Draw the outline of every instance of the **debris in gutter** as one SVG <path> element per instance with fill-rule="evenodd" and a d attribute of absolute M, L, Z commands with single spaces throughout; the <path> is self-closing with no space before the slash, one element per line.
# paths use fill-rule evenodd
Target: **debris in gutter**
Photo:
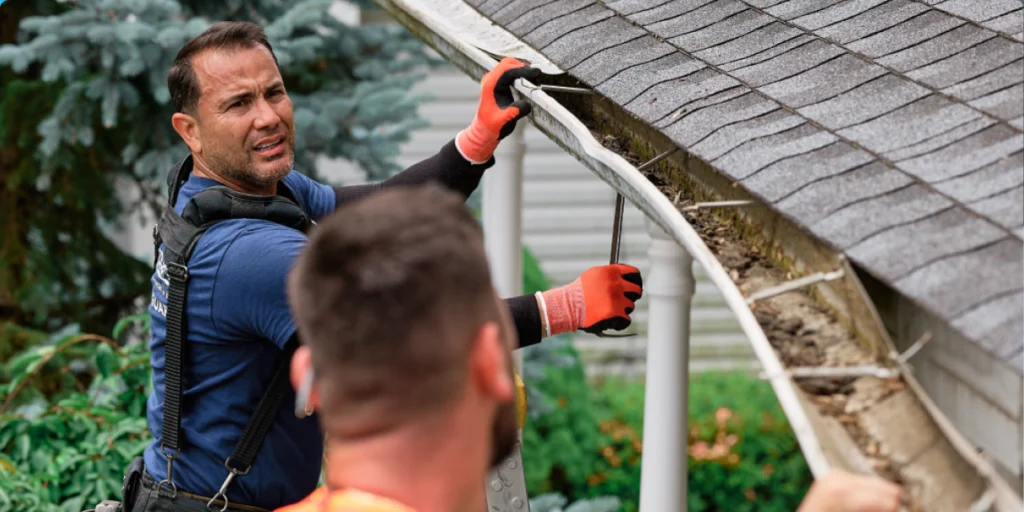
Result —
<path fill-rule="evenodd" d="M 713 214 L 714 208 L 692 207 L 701 204 L 660 169 L 645 169 L 644 173 L 676 206 L 701 237 L 746 297 L 757 296 L 759 300 L 750 302 L 751 309 L 787 372 L 792 374 L 795 383 L 809 398 L 823 416 L 835 418 L 862 454 L 871 471 L 884 478 L 904 486 L 905 510 L 921 510 L 920 489 L 921 483 L 903 473 L 904 466 L 892 456 L 894 448 L 871 433 L 863 416 L 872 412 L 872 408 L 906 388 L 896 368 L 882 368 L 847 329 L 809 295 L 807 286 L 788 287 L 793 277 L 775 265 L 758 247 L 742 239 L 731 225 Z M 629 149 L 616 137 L 593 132 L 595 138 L 637 167 L 643 161 Z M 815 282 L 834 277 L 831 273 L 815 276 Z M 785 294 L 756 293 L 781 289 Z"/>

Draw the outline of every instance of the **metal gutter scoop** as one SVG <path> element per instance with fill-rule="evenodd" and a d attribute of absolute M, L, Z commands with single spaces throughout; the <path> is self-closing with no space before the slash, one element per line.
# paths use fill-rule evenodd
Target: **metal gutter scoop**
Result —
<path fill-rule="evenodd" d="M 614 264 L 618 263 L 620 253 L 622 224 L 624 209 L 624 197 L 621 192 L 617 192 L 616 198 L 609 263 Z M 680 148 L 676 147 L 661 154 L 637 168 L 638 171 L 643 172 L 676 152 Z M 635 333 L 623 334 L 613 334 L 605 332 L 594 333 L 597 337 L 610 338 L 614 338 L 635 336 Z"/>

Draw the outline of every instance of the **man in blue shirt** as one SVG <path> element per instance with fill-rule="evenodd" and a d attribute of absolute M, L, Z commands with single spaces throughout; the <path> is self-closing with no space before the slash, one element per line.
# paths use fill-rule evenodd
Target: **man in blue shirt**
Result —
<path fill-rule="evenodd" d="M 202 510 L 213 496 L 216 510 L 269 510 L 299 501 L 317 487 L 321 466 L 323 436 L 315 417 L 297 417 L 290 408 L 296 394 L 289 389 L 275 410 L 251 468 L 226 481 L 229 472 L 225 465 L 266 392 L 288 347 L 297 345 L 296 329 L 286 298 L 284 279 L 308 239 L 304 231 L 281 223 L 242 215 L 221 220 L 204 231 L 188 257 L 182 323 L 175 322 L 171 269 L 181 268 L 167 258 L 171 235 L 162 221 L 151 296 L 153 392 L 148 401 L 148 423 L 154 439 L 126 475 L 125 511 Z M 303 215 L 314 221 L 331 213 L 339 205 L 390 186 L 436 182 L 466 197 L 476 188 L 485 170 L 493 165 L 493 149 L 530 110 L 529 102 L 512 100 L 511 86 L 514 79 L 537 77 L 539 72 L 514 59 L 506 59 L 483 78 L 480 107 L 472 122 L 434 156 L 381 183 L 349 187 L 333 187 L 316 182 L 292 169 L 295 139 L 292 107 L 272 50 L 260 26 L 249 23 L 223 21 L 183 46 L 169 72 L 168 85 L 177 110 L 171 123 L 191 152 L 172 173 L 170 200 L 175 216 L 194 218 L 200 196 L 224 186 L 243 201 L 230 203 L 232 209 L 249 198 L 284 198 L 297 204 Z M 578 329 L 593 331 L 625 328 L 641 291 L 639 270 L 623 264 L 591 268 L 571 284 L 541 293 L 505 299 L 523 346 L 539 342 L 543 337 Z M 166 399 L 173 358 L 167 344 L 173 325 L 183 325 L 180 397 Z M 175 436 L 163 431 L 169 403 L 176 405 L 181 424 Z"/>

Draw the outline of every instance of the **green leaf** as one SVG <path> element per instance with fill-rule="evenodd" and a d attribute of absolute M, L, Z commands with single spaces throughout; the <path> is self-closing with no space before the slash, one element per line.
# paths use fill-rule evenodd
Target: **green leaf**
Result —
<path fill-rule="evenodd" d="M 27 436 L 22 436 L 15 440 L 15 450 L 16 460 L 24 461 L 28 460 L 31 448 L 31 439 Z"/>
<path fill-rule="evenodd" d="M 136 322 L 143 322 L 148 324 L 149 314 L 147 311 L 122 318 L 116 323 L 112 333 L 113 339 L 118 339 L 126 328 Z M 138 148 L 137 146 L 129 146 L 126 150 L 124 157 L 127 160 L 133 158 Z"/>
<path fill-rule="evenodd" d="M 114 374 L 117 368 L 117 356 L 111 347 L 105 343 L 101 343 L 96 346 L 95 359 L 99 374 L 103 377 L 108 377 Z"/>
<path fill-rule="evenodd" d="M 80 512 L 85 509 L 85 503 L 86 495 L 79 495 L 68 499 L 61 503 L 61 507 L 63 511 L 70 512 Z"/>

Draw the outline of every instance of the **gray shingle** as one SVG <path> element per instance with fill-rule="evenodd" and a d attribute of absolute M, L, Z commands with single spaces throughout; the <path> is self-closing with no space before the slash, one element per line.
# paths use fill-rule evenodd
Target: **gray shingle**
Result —
<path fill-rule="evenodd" d="M 471 5 L 475 7 L 480 5 L 486 1 L 488 0 L 467 0 L 467 2 Z"/>
<path fill-rule="evenodd" d="M 509 22 L 504 28 L 520 37 L 544 24 L 560 17 L 592 5 L 596 4 L 596 0 L 558 0 L 553 2 L 542 5 L 525 13 L 521 16 L 513 21 Z"/>
<path fill-rule="evenodd" d="M 793 108 L 798 108 L 825 100 L 863 84 L 886 73 L 884 68 L 851 55 L 843 55 L 793 77 L 760 87 L 762 92 Z"/>
<path fill-rule="evenodd" d="M 645 36 L 647 32 L 620 17 L 613 17 L 568 33 L 554 41 L 543 49 L 543 54 L 564 69 L 569 69 L 575 66 L 588 57 L 602 50 Z"/>
<path fill-rule="evenodd" d="M 879 274 L 888 281 L 895 280 L 926 264 L 948 255 L 968 251 L 1004 238 L 1006 232 L 960 208 L 951 208 L 939 214 L 877 233 L 846 249 L 846 253 L 852 258 L 871 268 L 873 273 Z"/>
<path fill-rule="evenodd" d="M 644 92 L 632 101 L 625 104 L 625 108 L 642 119 L 651 124 L 671 114 L 679 108 L 692 102 L 714 96 L 718 93 L 732 89 L 741 89 L 733 92 L 733 96 L 743 94 L 745 88 L 737 88 L 741 84 L 733 78 L 708 68 L 706 68 L 685 77 L 668 81 L 658 84 Z"/>
<path fill-rule="evenodd" d="M 1021 241 L 1008 237 L 1002 241 L 971 252 L 935 262 L 908 275 L 895 283 L 908 297 L 921 301 L 943 317 L 955 316 L 992 297 L 1021 288 L 1020 279 L 1007 279 L 1008 275 L 1022 275 Z"/>
<path fill-rule="evenodd" d="M 929 94 L 928 90 L 904 78 L 889 73 L 879 78 L 830 99 L 798 109 L 799 113 L 833 130 L 839 129 L 866 121 L 908 104 Z"/>
<path fill-rule="evenodd" d="M 903 73 L 932 63 L 953 55 L 996 36 L 993 32 L 981 28 L 972 24 L 964 24 L 950 31 L 904 50 L 879 58 L 877 62 Z"/>
<path fill-rule="evenodd" d="M 938 11 L 930 11 L 906 21 L 892 28 L 858 41 L 853 41 L 846 45 L 850 50 L 861 53 L 872 58 L 876 58 L 896 52 L 907 48 L 964 24 L 964 21 Z"/>
<path fill-rule="evenodd" d="M 1009 121 L 1009 123 L 1019 129 L 1024 130 L 1024 116 L 1023 116 L 1016 119 Z"/>
<path fill-rule="evenodd" d="M 700 110 L 733 100 L 742 96 L 754 94 L 751 89 L 740 85 L 735 86 L 713 94 L 709 93 L 697 95 L 694 100 L 684 103 L 677 108 L 668 110 L 661 118 L 659 118 L 652 124 L 658 128 L 663 129 Z M 721 79 L 735 80 L 727 75 L 720 75 Z M 776 103 L 774 108 L 780 108 Z"/>
<path fill-rule="evenodd" d="M 614 100 L 621 105 L 627 104 L 639 95 L 656 84 L 686 76 L 706 67 L 704 63 L 689 57 L 680 52 L 675 52 L 647 63 L 629 68 L 597 86 L 596 90 L 602 94 Z"/>
<path fill-rule="evenodd" d="M 777 110 L 767 114 L 750 120 L 724 126 L 702 141 L 690 148 L 690 152 L 707 161 L 713 160 L 745 142 L 758 138 L 766 137 L 790 129 L 805 123 L 804 119 L 785 110 Z"/>
<path fill-rule="evenodd" d="M 785 20 L 790 20 L 811 13 L 821 11 L 844 0 L 790 0 L 778 4 L 765 10 L 767 13 Z"/>
<path fill-rule="evenodd" d="M 868 122 L 841 130 L 837 133 L 861 144 L 873 151 L 882 153 L 908 146 L 930 138 L 943 132 L 981 116 L 978 112 L 965 105 L 954 103 L 944 98 L 932 95 Z"/>
<path fill-rule="evenodd" d="M 748 120 L 780 108 L 777 104 L 753 92 L 749 92 L 744 95 L 718 104 L 701 108 L 683 116 L 662 131 L 678 144 L 685 147 L 693 144 L 705 138 L 724 124 L 739 121 Z"/>
<path fill-rule="evenodd" d="M 696 52 L 695 56 L 717 66 L 725 63 L 743 59 L 762 52 L 804 34 L 800 29 L 787 25 L 781 22 L 775 22 L 747 34 L 737 39 Z"/>
<path fill-rule="evenodd" d="M 843 205 L 808 226 L 813 233 L 831 242 L 840 249 L 844 249 L 875 233 L 892 226 L 913 221 L 952 207 L 953 203 L 946 197 L 929 191 L 917 183 L 874 197 Z"/>
<path fill-rule="evenodd" d="M 752 86 L 756 87 L 788 78 L 810 69 L 844 53 L 841 48 L 833 44 L 820 40 L 816 40 L 766 61 L 740 69 L 735 70 L 732 74 Z"/>
<path fill-rule="evenodd" d="M 767 201 L 775 202 L 784 198 L 810 183 L 843 173 L 867 164 L 875 159 L 867 152 L 840 141 L 813 151 L 779 161 L 743 179 L 744 186 Z"/>
<path fill-rule="evenodd" d="M 907 0 L 892 0 L 846 20 L 823 28 L 816 31 L 818 35 L 828 38 L 843 44 L 858 40 L 892 27 L 929 9 L 927 6 Z"/>
<path fill-rule="evenodd" d="M 658 40 L 651 36 L 646 36 L 633 41 L 603 50 L 589 57 L 569 71 L 575 76 L 592 87 L 605 81 L 621 71 L 634 66 L 655 60 L 677 51 L 673 46 Z"/>
<path fill-rule="evenodd" d="M 909 177 L 879 161 L 876 161 L 847 172 L 815 181 L 778 202 L 774 207 L 802 224 L 812 224 L 828 213 L 851 203 L 887 193 L 909 185 L 913 181 Z"/>
<path fill-rule="evenodd" d="M 644 26 L 674 18 L 715 1 L 716 0 L 674 0 L 670 2 L 642 12 L 635 12 L 626 16 L 633 22 Z"/>
<path fill-rule="evenodd" d="M 1021 81 L 1024 76 L 1024 58 L 1014 62 L 978 77 L 946 88 L 941 91 L 965 101 L 969 101 L 1006 88 Z"/>
<path fill-rule="evenodd" d="M 1008 229 L 1013 230 L 1024 224 L 1024 185 L 1020 185 L 1011 189 L 988 198 L 969 203 L 968 207 L 976 212 L 989 218 Z"/>
<path fill-rule="evenodd" d="M 696 9 L 688 11 L 684 14 L 645 25 L 648 30 L 666 39 L 682 34 L 696 31 L 720 21 L 746 9 L 746 5 L 737 0 L 716 0 Z"/>
<path fill-rule="evenodd" d="M 991 30 L 1008 34 L 1017 34 L 1024 31 L 1024 9 L 1020 9 L 982 23 L 982 25 Z"/>
<path fill-rule="evenodd" d="M 1002 125 L 994 125 L 986 129 L 933 152 L 922 155 L 912 159 L 896 162 L 899 168 L 929 183 L 945 180 L 980 168 L 997 161 L 1024 148 L 1024 136 Z"/>
<path fill-rule="evenodd" d="M 696 52 L 740 38 L 749 33 L 774 22 L 776 19 L 754 10 L 747 10 L 713 25 L 697 31 L 672 38 L 669 42 L 688 52 Z"/>
<path fill-rule="evenodd" d="M 675 0 L 610 0 L 605 2 L 606 6 L 624 15 L 651 9 L 666 4 L 671 3 Z"/>
<path fill-rule="evenodd" d="M 754 65 L 768 60 L 781 54 L 818 40 L 809 34 L 804 34 L 776 46 L 746 58 L 724 64 L 719 67 L 725 71 L 730 72 L 745 67 Z"/>
<path fill-rule="evenodd" d="M 543 48 L 560 38 L 575 30 L 591 25 L 608 18 L 614 16 L 614 12 L 598 4 L 584 8 L 569 15 L 562 16 L 541 25 L 534 30 L 524 35 L 522 39 L 535 48 Z"/>
<path fill-rule="evenodd" d="M 1017 118 L 1024 114 L 1024 84 L 1018 84 L 1010 88 L 995 92 L 987 96 L 971 101 L 970 105 L 998 118 L 1009 121 Z"/>
<path fill-rule="evenodd" d="M 508 0 L 503 7 L 489 16 L 491 20 L 500 25 L 506 25 L 519 18 L 532 9 L 554 2 L 555 0 Z"/>
<path fill-rule="evenodd" d="M 995 347 L 997 356 L 1003 358 L 1009 362 L 1016 361 L 1015 368 L 1021 368 L 1024 364 L 1021 364 L 1021 352 L 1024 347 L 1024 322 L 1017 318 L 1005 322 L 992 331 L 983 342 L 987 346 Z"/>
<path fill-rule="evenodd" d="M 900 161 L 928 153 L 939 149 L 980 131 L 996 123 L 992 118 L 980 116 L 967 122 L 918 143 L 907 146 L 887 152 L 883 156 L 893 161 Z"/>
<path fill-rule="evenodd" d="M 1022 3 L 1018 0 L 987 0 L 983 1 L 975 0 L 949 0 L 935 5 L 936 8 L 977 22 L 988 20 L 1005 14 L 1014 11 L 1018 11 L 1022 9 Z"/>
<path fill-rule="evenodd" d="M 907 72 L 907 76 L 938 89 L 944 88 L 985 74 L 1024 57 L 1024 44 L 1012 42 L 1000 37 L 995 37 L 978 45 L 965 50 L 955 55 L 929 65 Z"/>
<path fill-rule="evenodd" d="M 781 3 L 787 0 L 742 0 L 747 4 L 760 9 L 764 9 Z"/>
<path fill-rule="evenodd" d="M 933 184 L 936 190 L 949 196 L 962 203 L 967 203 L 998 194 L 1024 183 L 1024 153 L 1019 152 L 1009 157 L 1002 157 L 996 162 L 962 176 Z"/>
<path fill-rule="evenodd" d="M 765 167 L 785 158 L 790 158 L 803 153 L 809 152 L 832 143 L 838 140 L 836 136 L 808 124 L 804 124 L 792 129 L 773 135 L 750 141 L 739 146 L 714 161 L 713 164 L 735 179 L 742 179 Z"/>
<path fill-rule="evenodd" d="M 951 325 L 970 338 L 977 339 L 983 339 L 991 332 L 998 328 L 1007 321 L 1019 320 L 1024 309 L 1024 294 L 1018 293 L 1014 293 L 1001 296 L 981 304 L 970 310 L 963 313 L 952 321 Z"/>
<path fill-rule="evenodd" d="M 478 11 L 487 16 L 491 15 L 502 8 L 507 2 L 507 0 L 487 0 L 477 6 Z"/>
<path fill-rule="evenodd" d="M 793 19 L 793 23 L 803 28 L 814 31 L 822 28 L 851 18 L 885 2 L 887 0 L 847 0 L 823 10 Z"/>

